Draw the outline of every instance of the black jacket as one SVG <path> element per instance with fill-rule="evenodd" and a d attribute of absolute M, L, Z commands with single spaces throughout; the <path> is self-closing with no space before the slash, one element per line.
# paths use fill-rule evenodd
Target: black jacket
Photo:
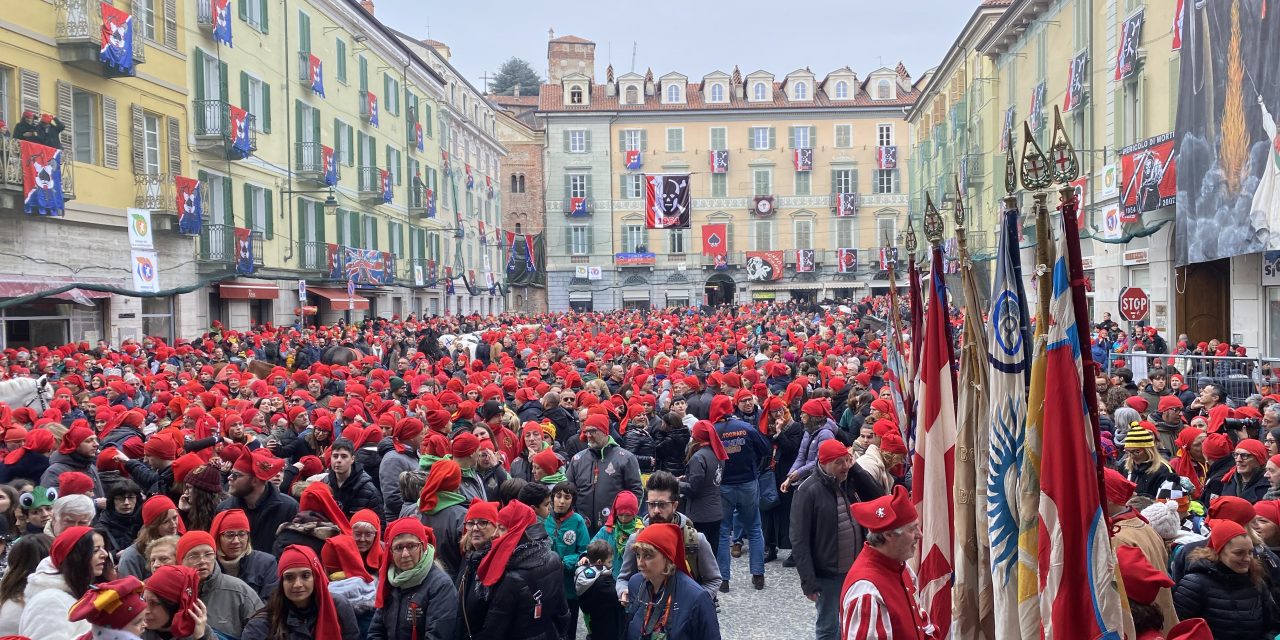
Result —
<path fill-rule="evenodd" d="M 7 483 L 15 479 L 27 479 L 35 482 L 39 480 L 50 465 L 50 460 L 47 455 L 28 450 L 23 455 L 20 460 L 12 465 L 0 463 L 0 483 Z"/>
<path fill-rule="evenodd" d="M 459 610 L 458 595 L 448 577 L 438 566 L 433 566 L 424 581 L 414 588 L 403 589 L 387 586 L 383 607 L 374 612 L 374 617 L 367 636 L 367 640 L 455 640 L 455 630 Z"/>
<path fill-rule="evenodd" d="M 49 458 L 50 464 L 38 480 L 38 485 L 49 488 L 58 488 L 60 474 L 70 471 L 77 471 L 87 475 L 94 481 L 94 498 L 105 498 L 105 492 L 96 468 L 96 460 L 81 455 L 77 453 L 65 454 L 55 451 Z M 23 456 L 23 461 L 32 453 L 29 452 Z"/>
<path fill-rule="evenodd" d="M 244 582 L 257 593 L 263 602 L 267 602 L 278 585 L 277 558 L 271 554 L 269 550 L 252 550 L 242 557 L 234 575 L 227 570 L 227 565 L 219 559 L 220 568 L 224 574 L 235 577 Z"/>
<path fill-rule="evenodd" d="M 384 438 L 374 447 L 364 447 L 356 451 L 355 458 L 364 471 L 371 479 L 375 487 L 381 490 L 380 477 L 380 468 L 381 460 L 387 452 L 395 450 L 391 438 Z"/>
<path fill-rule="evenodd" d="M 682 426 L 676 428 L 666 429 L 662 428 L 650 431 L 655 444 L 656 470 L 668 471 L 677 477 L 684 474 L 686 450 L 691 437 L 691 433 L 689 428 Z"/>
<path fill-rule="evenodd" d="M 1251 480 L 1246 485 L 1239 474 L 1234 474 L 1230 481 L 1222 483 L 1220 496 L 1235 496 L 1245 499 L 1252 504 L 1264 499 L 1266 492 L 1270 489 L 1270 485 L 1262 469 L 1258 469 Z"/>
<path fill-rule="evenodd" d="M 299 609 L 286 601 L 285 607 L 286 623 L 286 633 L 283 639 L 270 638 L 271 618 L 268 608 L 261 609 L 246 623 L 241 636 L 241 640 L 317 640 L 314 631 L 319 609 L 313 604 L 305 609 Z M 355 614 L 350 604 L 343 600 L 334 598 L 334 602 L 341 631 L 341 640 L 359 640 L 360 633 Z"/>
<path fill-rule="evenodd" d="M 648 428 L 629 427 L 623 437 L 621 444 L 637 458 L 641 474 L 648 474 L 655 470 L 656 454 L 656 442 Z"/>
<path fill-rule="evenodd" d="M 133 545 L 142 526 L 141 510 L 141 499 L 139 499 L 133 512 L 128 515 L 124 515 L 115 510 L 114 501 L 108 500 L 105 510 L 98 512 L 94 525 L 106 533 L 106 546 L 113 558 L 118 557 L 118 553 Z"/>
<path fill-rule="evenodd" d="M 462 559 L 460 542 L 463 531 L 463 523 L 466 517 L 467 506 L 459 503 L 432 514 L 421 513 L 419 518 L 424 524 L 432 529 L 436 538 L 436 560 L 445 570 L 451 582 L 456 579 L 461 568 Z"/>
<path fill-rule="evenodd" d="M 544 408 L 538 400 L 528 400 L 523 403 L 517 411 L 517 415 L 521 424 L 531 421 L 538 422 L 544 417 Z"/>
<path fill-rule="evenodd" d="M 563 562 L 552 550 L 543 528 L 536 525 L 526 531 L 527 538 L 518 545 L 508 562 L 504 574 L 492 588 L 487 612 L 482 625 L 476 631 L 477 621 L 471 620 L 474 640 L 558 640 L 568 627 L 569 615 L 564 586 Z M 540 593 L 540 598 L 533 597 Z"/>
<path fill-rule="evenodd" d="M 795 490 L 790 517 L 790 538 L 802 589 L 806 595 L 821 591 L 817 582 L 818 578 L 841 579 L 849 570 L 849 566 L 840 566 L 838 544 L 836 491 L 842 491 L 849 504 L 871 500 L 880 497 L 883 493 L 877 481 L 857 465 L 853 465 L 844 483 L 837 483 L 833 477 L 817 469 Z M 854 523 L 856 532 L 861 529 Z"/>
<path fill-rule="evenodd" d="M 253 548 L 264 551 L 273 550 L 277 532 L 281 525 L 292 521 L 299 508 L 298 502 L 291 497 L 280 493 L 272 483 L 268 482 L 264 492 L 255 508 L 250 508 L 243 499 L 233 496 L 227 498 L 218 505 L 217 512 L 233 509 L 240 509 L 244 511 L 250 523 L 250 541 Z"/>
<path fill-rule="evenodd" d="M 544 411 L 543 417 L 551 422 L 556 428 L 556 440 L 563 445 L 572 438 L 573 440 L 577 438 L 579 427 L 578 421 L 575 415 L 559 406 Z"/>
<path fill-rule="evenodd" d="M 147 497 L 158 495 L 167 495 L 174 484 L 174 475 L 172 466 L 168 466 L 159 471 L 154 470 L 142 461 L 132 459 L 125 462 L 125 466 L 130 476 L 143 490 L 143 494 Z"/>
<path fill-rule="evenodd" d="M 1255 587 L 1247 575 L 1237 574 L 1221 564 L 1206 559 L 1195 562 L 1174 588 L 1173 595 L 1175 609 L 1180 619 L 1201 617 L 1206 620 L 1215 640 L 1252 640 L 1271 636 L 1270 625 L 1276 607 L 1265 587 Z"/>
<path fill-rule="evenodd" d="M 339 485 L 336 475 L 332 472 L 327 473 L 325 481 L 333 491 L 336 501 L 346 516 L 350 518 L 357 512 L 366 508 L 371 509 L 376 513 L 381 513 L 383 508 L 382 495 L 370 476 L 357 463 L 344 483 Z"/>

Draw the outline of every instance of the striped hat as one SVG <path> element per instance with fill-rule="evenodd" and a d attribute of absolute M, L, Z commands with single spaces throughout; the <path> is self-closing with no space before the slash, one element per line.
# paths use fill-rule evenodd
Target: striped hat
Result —
<path fill-rule="evenodd" d="M 1138 448 L 1146 448 L 1155 446 L 1155 438 L 1153 432 L 1144 427 L 1135 425 L 1130 428 L 1125 437 L 1124 442 L 1125 449 Z"/>

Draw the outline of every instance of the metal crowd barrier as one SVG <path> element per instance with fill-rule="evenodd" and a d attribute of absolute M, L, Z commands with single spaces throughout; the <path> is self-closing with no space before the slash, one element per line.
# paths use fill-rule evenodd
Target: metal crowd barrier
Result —
<path fill-rule="evenodd" d="M 1218 384 L 1235 404 L 1243 403 L 1250 395 L 1257 394 L 1263 385 L 1270 384 L 1275 392 L 1280 392 L 1280 359 L 1255 356 L 1205 356 L 1197 355 L 1130 353 L 1108 353 L 1108 359 L 1103 365 L 1104 370 L 1110 372 L 1121 365 L 1134 373 L 1134 381 L 1137 382 L 1147 377 L 1151 369 L 1159 367 L 1170 373 L 1180 373 L 1183 377 L 1185 387 L 1197 390 L 1208 384 Z"/>

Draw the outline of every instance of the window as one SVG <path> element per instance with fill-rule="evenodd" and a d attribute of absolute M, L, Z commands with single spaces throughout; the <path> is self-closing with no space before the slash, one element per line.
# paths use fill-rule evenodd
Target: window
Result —
<path fill-rule="evenodd" d="M 265 19 L 266 15 L 266 9 L 265 0 L 242 0 L 240 6 L 243 13 L 242 17 L 247 21 L 250 26 L 265 33 L 266 29 Z"/>
<path fill-rule="evenodd" d="M 336 71 L 335 76 L 338 81 L 344 84 L 347 84 L 347 54 L 345 41 L 340 38 L 335 39 L 336 63 Z"/>
<path fill-rule="evenodd" d="M 400 103 L 401 97 L 400 84 L 398 80 L 388 75 L 384 74 L 384 95 L 381 99 L 381 104 L 388 114 L 394 115 L 398 115 L 400 111 Z"/>
<path fill-rule="evenodd" d="M 402 157 L 400 149 L 388 145 L 386 148 L 386 169 L 391 173 L 391 177 L 393 184 L 398 185 L 402 184 Z"/>
<path fill-rule="evenodd" d="M 512 193 L 525 193 L 525 175 L 521 173 L 522 174 L 511 174 L 510 179 L 510 187 L 509 191 Z"/>
<path fill-rule="evenodd" d="M 341 121 L 335 121 L 335 138 L 334 142 L 335 160 L 339 163 L 346 166 L 353 166 L 352 139 L 352 134 L 353 130 L 351 126 Z"/>
<path fill-rule="evenodd" d="M 894 129 L 892 124 L 877 124 L 877 141 L 879 146 L 894 146 Z"/>
<path fill-rule="evenodd" d="M 882 79 L 877 84 L 877 89 L 876 100 L 887 100 L 892 98 L 892 93 L 891 82 L 886 79 Z"/>
<path fill-rule="evenodd" d="M 793 148 L 800 149 L 812 148 L 811 128 L 807 126 L 796 126 L 792 128 Z"/>
<path fill-rule="evenodd" d="M 677 103 L 681 102 L 681 93 L 679 85 L 673 84 L 666 87 L 667 102 L 672 103 Z"/>
<path fill-rule="evenodd" d="M 712 127 L 710 130 L 710 150 L 727 150 L 727 129 L 724 127 Z"/>
<path fill-rule="evenodd" d="M 851 218 L 841 218 L 836 220 L 836 231 L 835 238 L 836 244 L 834 248 L 850 248 L 855 247 L 855 221 Z"/>
<path fill-rule="evenodd" d="M 727 197 L 727 173 L 719 173 L 717 174 L 711 174 L 711 196 L 719 198 Z"/>
<path fill-rule="evenodd" d="M 808 90 L 806 82 L 797 82 L 793 91 L 794 99 L 799 100 L 808 100 Z"/>
<path fill-rule="evenodd" d="M 378 241 L 377 218 L 367 215 L 363 217 L 363 221 L 362 248 L 369 249 L 379 249 Z"/>
<path fill-rule="evenodd" d="M 575 198 L 580 197 L 585 198 L 587 195 L 586 185 L 588 177 L 584 174 L 569 174 L 569 194 L 571 198 Z"/>
<path fill-rule="evenodd" d="M 856 174 L 854 170 L 850 169 L 837 169 L 833 171 L 833 190 L 837 193 L 855 193 L 858 191 L 856 181 Z"/>
<path fill-rule="evenodd" d="M 624 253 L 643 253 L 648 251 L 647 242 L 647 235 L 645 226 L 641 224 L 628 224 L 623 227 L 623 240 L 622 249 Z"/>
<path fill-rule="evenodd" d="M 572 153 L 584 153 L 587 151 L 586 138 L 586 130 L 572 130 L 568 132 L 569 138 L 568 151 Z"/>
<path fill-rule="evenodd" d="M 770 127 L 751 127 L 751 150 L 767 150 L 773 148 L 773 129 Z"/>
<path fill-rule="evenodd" d="M 644 176 L 641 174 L 625 174 L 620 177 L 620 191 L 622 199 L 638 199 L 644 196 Z"/>
<path fill-rule="evenodd" d="M 267 227 L 267 191 L 261 187 L 245 185 L 245 223 L 251 230 L 265 234 Z"/>
<path fill-rule="evenodd" d="M 888 245 L 893 244 L 896 240 L 897 232 L 896 217 L 881 217 L 876 219 L 877 227 L 877 242 Z"/>
<path fill-rule="evenodd" d="M 643 142 L 643 131 L 638 129 L 629 129 L 623 131 L 623 151 L 638 150 L 642 150 L 644 145 Z"/>
<path fill-rule="evenodd" d="M 771 173 L 771 169 L 755 169 L 753 172 L 753 195 L 768 195 L 772 194 Z"/>
<path fill-rule="evenodd" d="M 99 112 L 99 97 L 95 94 L 73 87 L 72 94 L 72 124 L 74 149 L 73 150 L 74 159 L 78 162 L 90 164 L 96 164 L 99 160 L 99 137 L 101 133 L 101 116 Z"/>
<path fill-rule="evenodd" d="M 877 169 L 875 177 L 875 193 L 880 194 L 890 194 L 896 192 L 896 170 L 892 169 Z"/>
<path fill-rule="evenodd" d="M 588 255 L 591 251 L 591 231 L 589 226 L 585 225 L 573 225 L 568 227 L 569 243 L 569 251 L 571 255 Z"/>
<path fill-rule="evenodd" d="M 265 124 L 269 119 L 266 113 L 266 100 L 265 95 L 267 88 L 263 80 L 245 75 L 244 78 L 247 102 L 243 107 L 251 114 L 255 116 L 253 126 L 255 131 L 263 132 Z"/>
<path fill-rule="evenodd" d="M 683 128 L 670 128 L 666 129 L 667 139 L 666 151 L 670 152 L 684 152 L 684 145 Z"/>
<path fill-rule="evenodd" d="M 143 135 L 144 147 L 143 152 L 146 175 L 156 175 L 161 173 L 161 117 L 150 113 L 145 113 L 143 117 Z"/>
<path fill-rule="evenodd" d="M 583 104 L 583 91 L 581 87 L 575 84 L 570 91 L 570 104 Z"/>
<path fill-rule="evenodd" d="M 710 102 L 725 102 L 725 88 L 723 84 L 717 83 L 712 83 L 710 90 Z"/>
<path fill-rule="evenodd" d="M 811 195 L 811 185 L 812 171 L 796 171 L 794 174 L 794 193 L 798 196 L 806 196 Z"/>
<path fill-rule="evenodd" d="M 625 104 L 640 104 L 639 95 L 639 89 L 634 85 L 626 87 L 625 94 Z"/>
<path fill-rule="evenodd" d="M 0 67 L 0 120 L 4 120 L 7 123 L 12 123 L 16 127 L 16 123 L 11 116 L 11 105 L 14 101 L 16 94 L 13 83 L 12 69 L 4 67 Z"/>
<path fill-rule="evenodd" d="M 667 249 L 669 254 L 685 254 L 688 241 L 688 229 L 673 229 L 668 231 L 668 245 Z"/>
<path fill-rule="evenodd" d="M 767 89 L 764 82 L 756 82 L 753 86 L 753 99 L 757 101 L 762 101 L 766 99 L 767 93 Z"/>
<path fill-rule="evenodd" d="M 1128 144 L 1140 138 L 1142 129 L 1140 99 L 1140 82 L 1136 80 L 1124 82 L 1122 102 L 1122 123 L 1119 129 L 1121 133 L 1120 145 Z"/>
<path fill-rule="evenodd" d="M 752 224 L 753 246 L 755 251 L 765 251 L 773 249 L 773 241 L 774 237 L 772 220 L 753 220 Z"/>
<path fill-rule="evenodd" d="M 814 248 L 813 241 L 814 220 L 801 219 L 794 222 L 794 238 L 795 244 L 794 248 L 799 249 L 803 249 Z"/>
<path fill-rule="evenodd" d="M 144 335 L 161 337 L 167 341 L 172 341 L 174 337 L 173 306 L 174 297 L 151 297 L 142 299 L 142 311 L 141 315 Z"/>
<path fill-rule="evenodd" d="M 838 148 L 848 148 L 852 147 L 852 125 L 848 124 L 837 124 L 835 127 L 835 146 Z"/>
<path fill-rule="evenodd" d="M 848 86 L 848 82 L 841 80 L 836 83 L 835 88 L 835 99 L 848 99 L 849 95 Z"/>
<path fill-rule="evenodd" d="M 139 3 L 135 2 L 134 6 L 142 5 L 140 14 L 141 22 L 142 34 L 147 40 L 157 41 L 157 35 L 155 9 L 155 4 L 156 0 L 143 0 Z"/>

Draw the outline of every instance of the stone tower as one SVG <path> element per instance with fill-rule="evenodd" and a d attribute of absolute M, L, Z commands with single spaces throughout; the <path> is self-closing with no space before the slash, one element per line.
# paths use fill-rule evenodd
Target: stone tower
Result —
<path fill-rule="evenodd" d="M 551 37 L 548 44 L 548 66 L 547 70 L 548 82 L 553 84 L 560 83 L 565 76 L 576 73 L 586 75 L 594 81 L 594 59 L 595 43 L 580 37 L 567 35 L 559 37 Z M 554 32 L 549 30 L 549 36 L 554 36 Z"/>

